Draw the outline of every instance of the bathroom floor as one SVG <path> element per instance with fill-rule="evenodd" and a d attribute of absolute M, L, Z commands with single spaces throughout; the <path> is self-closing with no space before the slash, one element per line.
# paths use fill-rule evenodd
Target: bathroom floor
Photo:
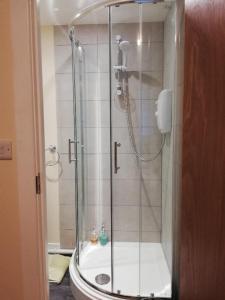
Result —
<path fill-rule="evenodd" d="M 70 281 L 69 270 L 68 270 L 65 275 L 61 284 L 50 283 L 50 300 L 75 300 L 72 294 L 70 287 Z"/>

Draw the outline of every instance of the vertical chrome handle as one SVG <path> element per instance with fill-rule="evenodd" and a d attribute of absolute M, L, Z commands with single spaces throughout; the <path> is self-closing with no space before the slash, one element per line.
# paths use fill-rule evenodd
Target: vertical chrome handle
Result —
<path fill-rule="evenodd" d="M 114 142 L 114 173 L 117 174 L 117 172 L 120 168 L 118 165 L 117 150 L 117 148 L 121 146 L 121 144 L 116 142 Z"/>
<path fill-rule="evenodd" d="M 70 138 L 68 141 L 68 153 L 69 163 L 76 161 L 76 159 L 72 159 L 72 154 L 71 145 L 76 143 L 76 142 L 71 140 Z"/>

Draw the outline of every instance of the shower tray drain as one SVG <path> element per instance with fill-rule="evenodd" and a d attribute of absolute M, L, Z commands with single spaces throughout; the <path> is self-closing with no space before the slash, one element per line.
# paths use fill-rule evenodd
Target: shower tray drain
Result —
<path fill-rule="evenodd" d="M 102 273 L 104 274 L 100 274 L 95 277 L 95 280 L 97 284 L 101 285 L 105 285 L 109 283 L 110 281 L 110 276 L 106 274 Z"/>

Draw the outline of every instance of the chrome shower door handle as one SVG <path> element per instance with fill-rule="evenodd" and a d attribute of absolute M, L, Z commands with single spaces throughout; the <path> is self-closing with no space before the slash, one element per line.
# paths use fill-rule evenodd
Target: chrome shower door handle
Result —
<path fill-rule="evenodd" d="M 68 141 L 68 153 L 69 163 L 77 161 L 76 160 L 76 158 L 74 159 L 72 159 L 72 153 L 71 146 L 72 144 L 76 144 L 76 142 L 70 139 Z"/>
<path fill-rule="evenodd" d="M 117 174 L 117 173 L 120 168 L 118 165 L 117 148 L 121 146 L 121 144 L 116 142 L 114 142 L 114 173 Z"/>

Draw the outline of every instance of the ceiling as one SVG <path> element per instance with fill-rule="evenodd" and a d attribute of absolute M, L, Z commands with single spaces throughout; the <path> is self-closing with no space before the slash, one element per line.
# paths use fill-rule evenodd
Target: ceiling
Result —
<path fill-rule="evenodd" d="M 86 8 L 94 4 L 96 4 L 96 0 L 40 0 L 40 13 L 41 25 L 63 25 L 70 24 L 76 15 L 78 14 Z M 168 12 L 169 7 L 169 3 L 174 0 L 166 0 L 165 3 L 151 4 L 144 4 L 143 7 L 145 9 L 140 10 L 141 5 L 135 4 L 126 4 L 122 5 L 118 8 L 113 6 L 112 13 L 112 18 L 113 22 L 117 23 L 121 23 L 138 22 L 140 17 L 140 13 L 142 10 L 142 18 L 144 22 L 149 21 L 153 22 L 160 21 L 164 21 Z M 75 23 L 82 24 L 103 24 L 108 22 L 108 14 L 107 9 L 104 7 L 99 9 L 95 9 L 90 13 L 86 14 L 82 17 L 77 19 Z"/>

